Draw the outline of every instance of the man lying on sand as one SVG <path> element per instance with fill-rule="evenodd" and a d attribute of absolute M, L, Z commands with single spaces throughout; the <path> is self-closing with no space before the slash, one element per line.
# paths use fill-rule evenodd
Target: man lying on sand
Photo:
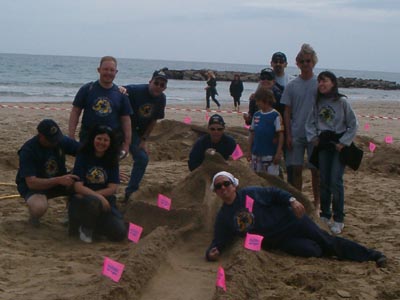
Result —
<path fill-rule="evenodd" d="M 230 173 L 223 171 L 216 174 L 213 178 L 211 188 L 224 203 L 218 213 L 215 223 L 213 240 L 206 253 L 206 258 L 210 261 L 216 261 L 221 253 L 234 238 L 247 233 L 263 235 L 263 247 L 269 249 L 278 249 L 292 255 L 308 257 L 336 256 L 339 260 L 368 261 L 375 261 L 378 267 L 385 267 L 387 259 L 381 252 L 367 248 L 353 241 L 332 235 L 321 229 L 305 214 L 304 206 L 289 193 L 273 187 L 248 187 L 237 190 L 239 180 Z M 255 200 L 252 213 L 246 208 L 246 194 Z"/>

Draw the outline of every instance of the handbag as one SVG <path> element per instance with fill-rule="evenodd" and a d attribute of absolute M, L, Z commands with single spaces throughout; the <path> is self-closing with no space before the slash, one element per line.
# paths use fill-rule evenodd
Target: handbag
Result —
<path fill-rule="evenodd" d="M 359 167 L 361 163 L 364 154 L 363 150 L 359 148 L 352 142 L 350 146 L 346 146 L 340 151 L 339 158 L 341 162 L 352 169 L 356 171 Z"/>

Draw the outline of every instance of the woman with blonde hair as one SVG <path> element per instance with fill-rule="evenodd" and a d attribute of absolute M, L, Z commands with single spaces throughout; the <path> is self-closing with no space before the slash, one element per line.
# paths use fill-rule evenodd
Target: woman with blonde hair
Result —
<path fill-rule="evenodd" d="M 209 110 L 210 108 L 210 98 L 217 104 L 218 108 L 218 111 L 220 108 L 220 104 L 216 98 L 214 97 L 219 94 L 218 93 L 216 87 L 217 84 L 216 79 L 214 72 L 210 71 L 208 71 L 207 74 L 207 87 L 205 87 L 206 93 L 206 109 Z"/>

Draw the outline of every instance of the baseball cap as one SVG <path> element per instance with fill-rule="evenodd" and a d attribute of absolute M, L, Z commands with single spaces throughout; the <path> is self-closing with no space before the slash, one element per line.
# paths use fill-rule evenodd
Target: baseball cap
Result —
<path fill-rule="evenodd" d="M 152 76 L 152 79 L 160 78 L 166 80 L 164 81 L 168 81 L 168 78 L 164 71 L 160 70 L 159 71 L 155 71 Z"/>
<path fill-rule="evenodd" d="M 266 68 L 261 70 L 259 78 L 261 80 L 267 80 L 272 81 L 270 80 L 275 80 L 275 72 L 270 68 Z"/>
<path fill-rule="evenodd" d="M 280 60 L 281 60 L 286 63 L 287 61 L 286 55 L 284 53 L 280 52 L 275 52 L 272 56 L 271 60 L 274 61 L 279 59 Z"/>
<path fill-rule="evenodd" d="M 63 135 L 58 125 L 54 120 L 50 119 L 44 119 L 38 124 L 37 129 L 39 133 L 43 134 L 47 141 L 51 143 L 58 143 L 62 140 L 63 136 Z"/>
<path fill-rule="evenodd" d="M 218 124 L 224 126 L 225 124 L 224 119 L 219 114 L 215 114 L 211 116 L 208 123 L 208 126 L 215 124 Z"/>

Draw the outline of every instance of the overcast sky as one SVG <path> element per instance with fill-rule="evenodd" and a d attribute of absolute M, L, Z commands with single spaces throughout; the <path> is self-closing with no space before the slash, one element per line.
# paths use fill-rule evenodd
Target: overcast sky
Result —
<path fill-rule="evenodd" d="M 400 72 L 400 0 L 201 0 L 107 0 L 0 0 L 0 53 L 13 53 L 94 56 L 113 55 L 119 58 L 135 58 L 254 64 L 269 63 L 272 52 L 281 51 L 287 53 L 289 65 L 294 66 L 295 56 L 304 42 L 311 44 L 319 55 L 319 68 L 324 68 Z"/>

